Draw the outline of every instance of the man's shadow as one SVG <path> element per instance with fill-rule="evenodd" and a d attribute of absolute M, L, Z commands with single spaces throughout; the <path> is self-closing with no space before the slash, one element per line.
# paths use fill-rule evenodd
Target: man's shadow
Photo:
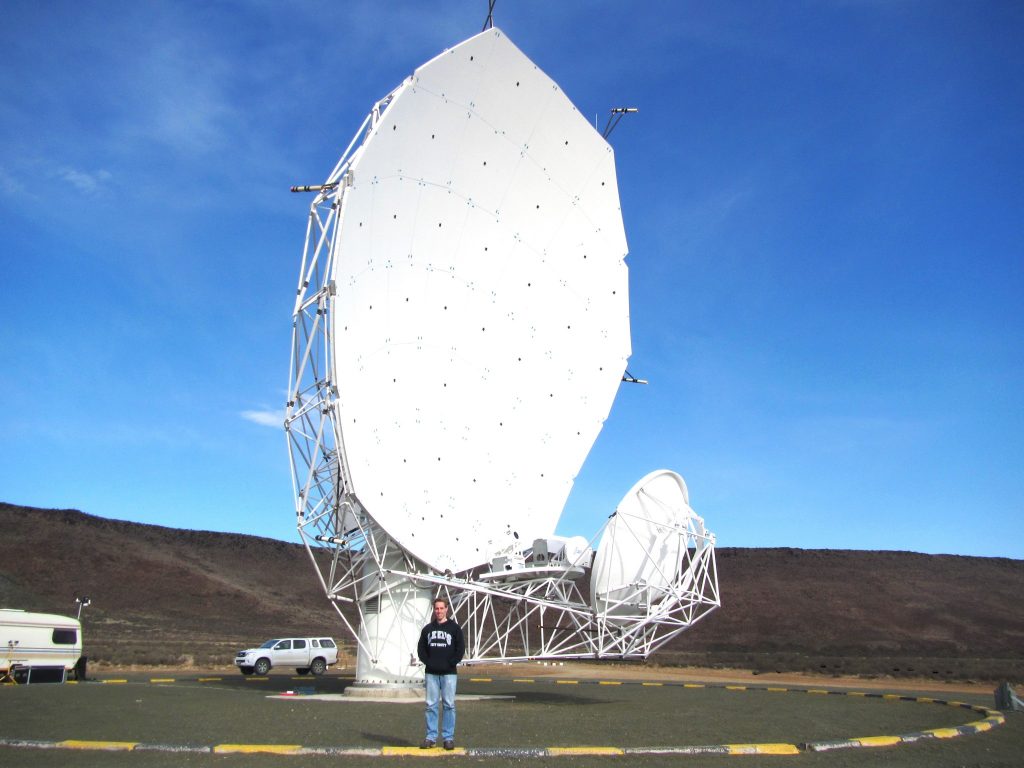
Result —
<path fill-rule="evenodd" d="M 367 732 L 361 732 L 361 736 L 370 741 L 385 746 L 392 746 L 407 747 L 418 746 L 418 742 L 414 743 L 406 739 L 397 739 L 393 734 L 385 735 Z"/>

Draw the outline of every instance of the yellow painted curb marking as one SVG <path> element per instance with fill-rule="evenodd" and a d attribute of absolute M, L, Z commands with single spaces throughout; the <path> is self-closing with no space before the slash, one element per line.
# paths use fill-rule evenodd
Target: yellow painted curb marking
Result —
<path fill-rule="evenodd" d="M 579 747 L 548 747 L 546 751 L 550 755 L 554 756 L 567 755 L 621 755 L 625 754 L 624 750 L 620 748 L 610 747 L 590 747 L 583 746 Z"/>
<path fill-rule="evenodd" d="M 888 700 L 900 700 L 902 697 L 898 694 L 883 694 L 882 698 Z"/>
<path fill-rule="evenodd" d="M 622 685 L 622 682 L 618 681 L 599 681 L 599 685 Z"/>
<path fill-rule="evenodd" d="M 106 679 L 99 682 L 106 684 L 124 684 L 128 682 L 127 679 Z"/>
<path fill-rule="evenodd" d="M 959 736 L 960 734 L 958 730 L 954 728 L 937 728 L 924 731 L 924 733 L 929 733 L 940 739 L 953 738 Z"/>
<path fill-rule="evenodd" d="M 91 750 L 116 750 L 131 751 L 139 742 L 106 741 L 64 740 L 66 741 L 57 742 L 57 746 L 61 748 Z"/>
<path fill-rule="evenodd" d="M 742 685 L 725 685 L 726 690 L 743 691 L 747 690 L 747 687 Z"/>
<path fill-rule="evenodd" d="M 579 681 L 575 680 L 555 680 L 556 684 L 561 684 L 574 685 L 578 684 Z"/>
<path fill-rule="evenodd" d="M 800 754 L 799 749 L 793 744 L 770 743 L 764 744 L 733 744 L 725 745 L 728 749 L 730 754 L 762 754 L 785 755 Z"/>
<path fill-rule="evenodd" d="M 830 691 L 823 689 L 809 689 L 805 692 L 811 694 L 827 695 Z"/>
<path fill-rule="evenodd" d="M 643 681 L 642 686 L 657 687 L 659 687 L 664 685 L 663 683 L 653 682 L 644 682 Z"/>
<path fill-rule="evenodd" d="M 773 692 L 788 692 L 790 689 L 783 687 L 768 687 L 766 691 Z"/>
<path fill-rule="evenodd" d="M 519 678 L 517 679 L 513 679 L 513 682 L 518 683 L 535 683 L 534 679 Z"/>
<path fill-rule="evenodd" d="M 174 678 L 151 678 L 149 682 L 152 683 L 172 683 L 176 681 Z"/>
<path fill-rule="evenodd" d="M 223 678 L 217 677 L 200 677 L 197 682 L 203 682 L 222 681 Z"/>
<path fill-rule="evenodd" d="M 214 746 L 213 752 L 218 754 L 241 753 L 263 753 L 286 754 L 296 754 L 304 748 L 300 745 L 261 744 L 223 744 Z"/>
<path fill-rule="evenodd" d="M 683 688 L 704 688 L 707 687 L 703 684 L 689 683 L 685 683 Z"/>
<path fill-rule="evenodd" d="M 874 736 L 870 737 L 860 737 L 851 740 L 858 742 L 862 746 L 872 747 L 889 746 L 901 743 L 900 737 L 896 736 Z"/>
<path fill-rule="evenodd" d="M 452 750 L 444 750 L 437 746 L 426 749 L 421 749 L 417 747 L 408 747 L 386 746 L 381 748 L 381 754 L 385 756 L 403 756 L 426 757 L 441 757 L 451 755 L 466 755 L 465 749 L 458 747 Z"/>
<path fill-rule="evenodd" d="M 479 677 L 475 678 L 470 678 L 470 682 L 492 682 L 492 678 L 488 677 Z"/>

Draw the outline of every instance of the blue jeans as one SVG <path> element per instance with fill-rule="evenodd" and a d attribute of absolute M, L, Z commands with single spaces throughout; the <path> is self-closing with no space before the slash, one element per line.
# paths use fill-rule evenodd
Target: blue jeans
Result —
<path fill-rule="evenodd" d="M 426 693 L 426 707 L 425 711 L 426 727 L 426 739 L 437 742 L 438 732 L 438 709 L 439 699 L 442 706 L 443 711 L 442 734 L 442 740 L 454 740 L 456 713 L 455 707 L 457 674 L 439 675 L 426 673 L 425 677 Z"/>

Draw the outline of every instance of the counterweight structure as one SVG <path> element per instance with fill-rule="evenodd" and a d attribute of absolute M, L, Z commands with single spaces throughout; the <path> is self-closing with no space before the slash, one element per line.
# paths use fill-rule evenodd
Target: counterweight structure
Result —
<path fill-rule="evenodd" d="M 612 150 L 552 81 L 496 28 L 490 28 L 430 60 L 375 105 L 326 181 L 314 188 L 296 297 L 286 423 L 298 527 L 321 583 L 358 644 L 357 679 L 366 685 L 406 685 L 422 679 L 414 644 L 436 594 L 447 594 L 467 635 L 468 661 L 587 657 L 643 658 L 719 605 L 713 535 L 691 508 L 683 478 L 662 469 L 635 485 L 595 537 L 560 537 L 553 533 L 572 484 L 610 409 L 630 355 L 627 256 Z"/>

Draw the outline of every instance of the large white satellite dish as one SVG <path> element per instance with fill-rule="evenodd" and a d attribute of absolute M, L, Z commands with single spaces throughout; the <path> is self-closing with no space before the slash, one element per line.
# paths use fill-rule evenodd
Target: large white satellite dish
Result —
<path fill-rule="evenodd" d="M 575 584 L 590 565 L 591 543 L 553 535 L 575 477 L 607 417 L 630 353 L 626 248 L 612 149 L 553 82 L 499 30 L 492 27 L 428 61 L 376 105 L 313 201 L 296 299 L 287 421 L 299 528 L 329 597 L 358 611 L 359 678 L 365 682 L 408 682 L 422 675 L 410 653 L 434 592 L 447 591 L 470 635 L 470 659 L 581 655 L 644 655 L 680 629 L 677 613 L 667 622 L 609 623 L 608 595 L 589 606 Z M 615 581 L 632 554 L 615 547 L 598 560 Z M 531 630 L 548 610 L 564 614 L 557 631 Z M 708 610 L 718 604 L 716 591 L 694 598 Z M 318 544 L 334 555 L 327 567 L 312 554 Z M 699 567 L 714 570 L 711 537 Z M 494 612 L 494 599 L 512 605 Z"/>
<path fill-rule="evenodd" d="M 483 563 L 517 536 L 525 541 L 552 534 L 573 482 L 610 409 L 629 352 L 626 251 L 612 151 L 555 84 L 495 28 L 463 42 L 417 69 L 397 90 L 350 164 L 336 261 L 337 309 L 333 317 L 340 424 L 349 461 L 350 491 L 402 548 L 437 570 L 461 571 Z"/>

